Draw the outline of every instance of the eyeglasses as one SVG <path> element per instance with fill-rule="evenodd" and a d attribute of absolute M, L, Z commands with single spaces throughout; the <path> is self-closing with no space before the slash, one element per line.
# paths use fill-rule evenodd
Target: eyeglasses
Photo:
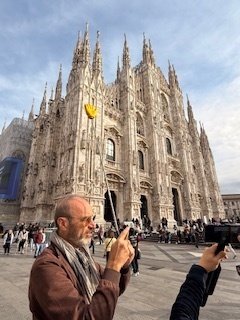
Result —
<path fill-rule="evenodd" d="M 90 223 L 94 221 L 96 217 L 96 215 L 91 215 L 93 216 L 80 217 L 76 217 L 77 220 L 84 223 L 85 224 L 86 224 Z M 72 219 L 75 217 L 69 217 Z"/>
<path fill-rule="evenodd" d="M 80 221 L 86 223 L 90 223 L 94 221 L 95 221 L 96 215 L 91 215 L 93 216 L 88 216 L 79 218 Z"/>
<path fill-rule="evenodd" d="M 71 219 L 71 220 L 75 218 L 76 219 L 81 222 L 85 224 L 88 224 L 94 221 L 96 217 L 96 215 L 90 215 L 92 216 L 79 217 L 75 217 L 71 216 L 67 218 L 70 219 Z"/>

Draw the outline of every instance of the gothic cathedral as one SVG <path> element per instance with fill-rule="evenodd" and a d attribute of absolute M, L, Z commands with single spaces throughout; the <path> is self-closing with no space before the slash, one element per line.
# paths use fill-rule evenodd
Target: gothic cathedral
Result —
<path fill-rule="evenodd" d="M 118 61 L 115 83 L 104 84 L 100 43 L 98 33 L 92 61 L 90 57 L 90 48 L 88 28 L 82 39 L 78 39 L 66 88 L 66 96 L 62 97 L 62 71 L 60 70 L 55 92 L 48 101 L 45 90 L 39 114 L 35 120 L 32 141 L 21 202 L 21 221 L 51 221 L 56 200 L 67 194 L 79 194 L 89 200 L 99 223 L 113 220 L 111 208 L 113 206 L 120 221 L 148 216 L 155 227 L 163 216 L 171 223 L 181 225 L 183 219 L 222 217 L 224 212 L 213 159 L 207 136 L 203 127 L 198 131 L 189 100 L 187 102 L 187 120 L 184 113 L 183 95 L 173 66 L 169 64 L 168 81 L 156 65 L 150 41 L 143 39 L 142 60 L 137 66 L 132 67 L 127 41 L 125 36 L 121 67 Z M 85 103 L 97 106 L 97 116 L 93 119 L 89 119 L 85 111 Z"/>

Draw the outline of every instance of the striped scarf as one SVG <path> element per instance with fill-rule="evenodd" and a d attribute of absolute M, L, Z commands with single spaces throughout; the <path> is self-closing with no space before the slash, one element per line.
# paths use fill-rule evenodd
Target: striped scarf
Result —
<path fill-rule="evenodd" d="M 83 245 L 79 248 L 74 248 L 72 245 L 62 238 L 54 231 L 51 236 L 51 242 L 60 250 L 67 260 L 76 275 L 78 282 L 78 286 L 83 295 L 87 297 L 88 304 L 90 303 L 93 295 L 94 294 L 99 283 L 99 275 L 95 264 L 90 254 L 89 249 L 87 245 Z"/>

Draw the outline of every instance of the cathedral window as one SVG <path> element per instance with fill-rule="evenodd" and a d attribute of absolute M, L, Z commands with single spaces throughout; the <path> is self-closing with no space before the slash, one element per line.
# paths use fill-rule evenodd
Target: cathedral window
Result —
<path fill-rule="evenodd" d="M 108 139 L 107 141 L 106 152 L 106 157 L 108 160 L 115 161 L 115 145 L 113 140 L 112 139 Z"/>
<path fill-rule="evenodd" d="M 168 111 L 168 103 L 166 98 L 164 94 L 161 94 L 162 102 L 163 111 L 166 112 Z"/>
<path fill-rule="evenodd" d="M 163 117 L 165 121 L 169 121 L 169 115 L 168 102 L 164 94 L 161 94 L 162 106 L 163 113 Z"/>
<path fill-rule="evenodd" d="M 26 159 L 26 157 L 23 151 L 19 150 L 15 150 L 12 154 L 12 157 L 25 161 Z"/>
<path fill-rule="evenodd" d="M 142 151 L 138 150 L 138 154 L 139 164 L 139 169 L 144 170 L 144 156 Z"/>
<path fill-rule="evenodd" d="M 140 97 L 139 90 L 137 90 L 137 99 L 140 100 Z"/>
<path fill-rule="evenodd" d="M 166 138 L 166 142 L 167 152 L 169 155 L 172 155 L 172 149 L 171 142 L 169 138 Z"/>

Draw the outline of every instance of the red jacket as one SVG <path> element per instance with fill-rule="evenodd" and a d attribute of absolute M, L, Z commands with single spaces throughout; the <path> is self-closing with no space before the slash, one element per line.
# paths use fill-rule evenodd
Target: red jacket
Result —
<path fill-rule="evenodd" d="M 130 278 L 130 274 L 129 270 L 124 270 L 120 273 L 110 269 L 103 269 L 100 265 L 96 263 L 101 279 L 95 293 L 92 298 L 91 304 L 87 304 L 85 298 L 82 293 L 78 291 L 77 280 L 74 271 L 59 250 L 51 244 L 35 261 L 31 271 L 29 287 L 29 293 L 30 309 L 33 314 L 33 319 L 42 320 L 64 320 L 68 319 L 75 320 L 109 320 L 113 319 L 115 308 L 119 295 L 125 290 Z"/>
<path fill-rule="evenodd" d="M 43 239 L 43 234 L 41 232 L 37 232 L 34 236 L 34 243 L 41 244 Z"/>

